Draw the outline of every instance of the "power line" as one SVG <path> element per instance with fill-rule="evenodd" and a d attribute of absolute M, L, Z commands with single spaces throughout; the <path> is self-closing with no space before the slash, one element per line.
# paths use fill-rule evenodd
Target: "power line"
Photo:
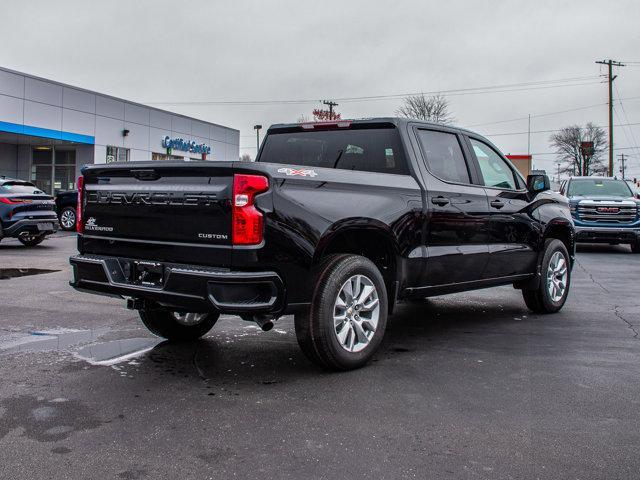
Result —
<path fill-rule="evenodd" d="M 558 155 L 558 152 L 535 152 L 530 154 L 533 156 L 537 156 L 552 155 Z M 617 147 L 613 149 L 616 151 L 621 150 L 626 150 L 636 148 L 634 147 Z M 627 154 L 624 155 L 627 156 Z"/>
<path fill-rule="evenodd" d="M 634 132 L 632 128 L 628 128 L 630 134 L 633 141 L 629 141 L 627 134 L 625 129 L 624 131 L 628 142 L 636 147 L 636 153 L 640 153 L 640 149 L 638 149 L 638 143 L 635 136 Z M 618 96 L 619 102 L 626 122 L 629 123 L 629 119 L 625 108 L 621 98 L 620 97 L 620 93 L 616 84 L 615 87 L 616 93 Z"/>
<path fill-rule="evenodd" d="M 482 135 L 490 137 L 495 136 L 522 135 L 530 133 L 549 133 L 558 132 L 563 129 L 550 129 L 548 130 L 541 130 L 517 132 L 509 132 L 490 134 L 484 134 Z M 616 124 L 614 125 L 620 127 L 623 126 L 633 126 L 640 125 L 640 121 L 635 123 L 624 123 Z"/>
<path fill-rule="evenodd" d="M 626 129 L 623 128 L 622 131 L 627 141 L 634 149 L 637 153 L 637 145 L 629 136 Z M 614 113 L 619 122 L 621 119 L 617 109 L 614 108 Z M 628 130 L 633 134 L 633 129 L 629 127 L 628 126 Z"/>
<path fill-rule="evenodd" d="M 530 117 L 532 118 L 536 118 L 555 115 L 565 113 L 593 108 L 605 105 L 607 105 L 605 102 L 597 104 L 579 107 L 574 108 L 565 110 L 546 113 L 540 114 L 531 114 Z M 520 117 L 512 119 L 507 120 L 503 120 L 478 124 L 474 124 L 466 126 L 465 128 L 470 128 L 474 127 L 490 125 L 506 123 L 523 120 L 527 120 L 529 116 L 527 117 Z"/>
<path fill-rule="evenodd" d="M 394 99 L 423 94 L 428 95 L 436 94 L 451 95 L 480 94 L 489 93 L 500 93 L 510 91 L 533 90 L 544 88 L 557 88 L 567 86 L 578 86 L 599 83 L 594 81 L 600 76 L 588 76 L 530 82 L 525 82 L 477 87 L 456 89 L 377 95 L 334 98 L 335 101 L 348 102 Z M 313 104 L 318 103 L 318 99 L 282 99 L 278 100 L 228 100 L 182 101 L 143 102 L 150 105 L 156 104 L 169 105 L 263 105 L 286 104 Z"/>

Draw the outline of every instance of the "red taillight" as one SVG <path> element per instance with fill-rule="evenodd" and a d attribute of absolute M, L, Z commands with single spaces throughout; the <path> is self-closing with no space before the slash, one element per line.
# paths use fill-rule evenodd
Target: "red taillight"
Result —
<path fill-rule="evenodd" d="M 76 229 L 78 233 L 82 234 L 84 229 L 82 221 L 83 219 L 82 211 L 84 190 L 84 178 L 82 175 L 77 178 L 77 187 L 78 193 L 77 197 L 76 220 Z"/>
<path fill-rule="evenodd" d="M 268 180 L 265 176 L 255 175 L 236 174 L 234 175 L 232 215 L 232 243 L 235 245 L 255 245 L 261 243 L 263 239 L 263 215 L 254 205 L 254 199 L 257 194 L 267 191 L 269 187 Z"/>
<path fill-rule="evenodd" d="M 12 204 L 29 203 L 29 201 L 25 200 L 19 200 L 21 199 L 15 200 L 13 200 L 9 198 L 4 197 L 0 197 L 0 203 L 9 204 L 14 205 Z"/>

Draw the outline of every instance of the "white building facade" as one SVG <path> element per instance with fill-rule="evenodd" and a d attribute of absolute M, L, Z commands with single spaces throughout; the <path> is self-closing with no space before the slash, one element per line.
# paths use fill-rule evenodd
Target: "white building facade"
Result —
<path fill-rule="evenodd" d="M 22 73 L 0 68 L 0 175 L 32 181 L 45 192 L 55 194 L 60 191 L 74 189 L 81 165 L 117 161 L 182 160 L 230 161 L 239 159 L 239 130 L 78 88 Z"/>

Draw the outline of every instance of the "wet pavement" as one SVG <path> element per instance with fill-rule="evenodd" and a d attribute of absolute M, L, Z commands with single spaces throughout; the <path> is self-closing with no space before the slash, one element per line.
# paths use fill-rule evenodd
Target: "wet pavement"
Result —
<path fill-rule="evenodd" d="M 627 247 L 584 247 L 579 250 L 570 299 L 560 315 L 538 316 L 526 311 L 519 292 L 508 287 L 442 297 L 400 308 L 391 320 L 383 347 L 373 363 L 362 370 L 338 374 L 325 373 L 308 362 L 297 348 L 291 317 L 279 320 L 269 333 L 229 315 L 222 317 L 206 338 L 191 344 L 170 344 L 150 335 L 121 300 L 77 293 L 67 287 L 70 274 L 66 259 L 74 249 L 74 236 L 62 233 L 31 250 L 7 240 L 0 241 L 0 269 L 43 269 L 56 271 L 0 280 L 0 478 L 112 478 L 116 479 L 175 478 L 411 478 L 564 479 L 637 478 L 640 465 L 640 255 L 631 255 Z"/>

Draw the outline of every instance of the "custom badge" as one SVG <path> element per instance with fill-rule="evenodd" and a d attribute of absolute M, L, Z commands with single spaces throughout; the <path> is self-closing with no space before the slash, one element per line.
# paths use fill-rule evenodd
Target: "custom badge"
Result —
<path fill-rule="evenodd" d="M 311 169 L 304 169 L 284 168 L 278 169 L 278 173 L 283 173 L 288 176 L 305 176 L 314 177 L 318 175 L 316 171 Z"/>

